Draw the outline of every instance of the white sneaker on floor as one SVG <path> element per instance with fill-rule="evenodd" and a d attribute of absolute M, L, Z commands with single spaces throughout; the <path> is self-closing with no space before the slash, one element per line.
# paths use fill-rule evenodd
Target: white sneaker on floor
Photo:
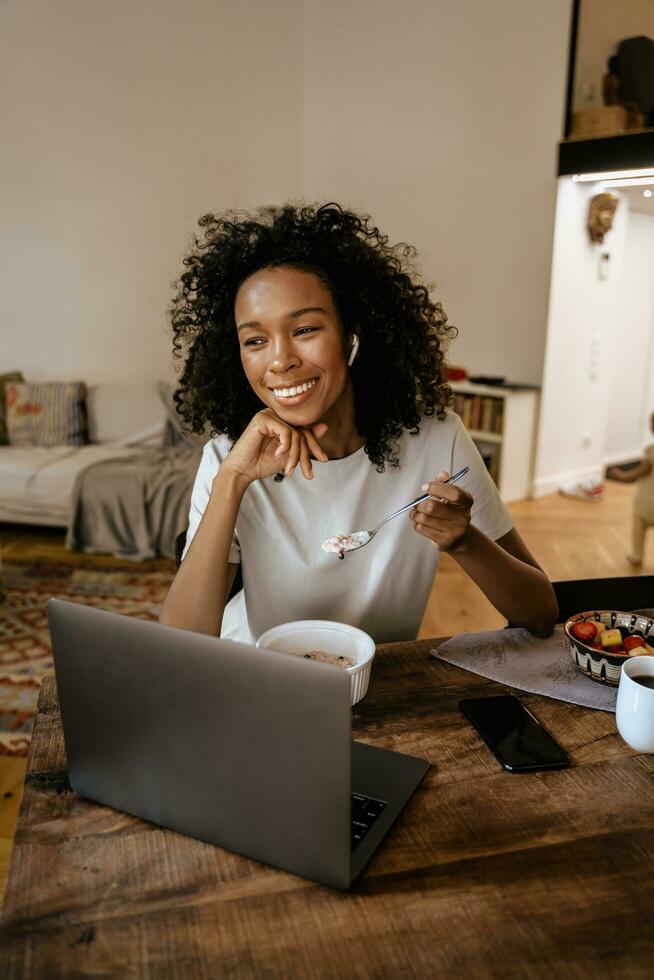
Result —
<path fill-rule="evenodd" d="M 606 497 L 606 493 L 604 485 L 602 481 L 590 479 L 571 484 L 566 484 L 559 488 L 559 493 L 565 496 L 584 500 L 590 502 L 598 502 L 602 500 Z"/>

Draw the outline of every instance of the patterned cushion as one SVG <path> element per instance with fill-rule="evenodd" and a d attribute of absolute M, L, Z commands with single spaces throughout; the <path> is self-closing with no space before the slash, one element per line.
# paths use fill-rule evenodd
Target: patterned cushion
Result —
<path fill-rule="evenodd" d="M 24 383 L 8 382 L 5 389 L 6 420 L 9 443 L 14 446 L 34 446 L 79 445 L 88 442 L 85 386 L 83 382 Z"/>
<path fill-rule="evenodd" d="M 7 433 L 5 417 L 5 387 L 8 382 L 13 381 L 18 381 L 22 382 L 25 379 L 19 370 L 0 375 L 0 444 L 7 444 Z"/>

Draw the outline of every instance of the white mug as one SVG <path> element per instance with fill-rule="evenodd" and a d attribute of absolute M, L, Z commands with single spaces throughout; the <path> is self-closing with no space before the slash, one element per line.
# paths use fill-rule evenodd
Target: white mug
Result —
<path fill-rule="evenodd" d="M 626 661 L 622 667 L 616 705 L 616 723 L 618 731 L 627 744 L 639 752 L 654 753 L 654 656 L 637 656 Z M 646 678 L 652 687 L 637 682 L 642 678 Z"/>

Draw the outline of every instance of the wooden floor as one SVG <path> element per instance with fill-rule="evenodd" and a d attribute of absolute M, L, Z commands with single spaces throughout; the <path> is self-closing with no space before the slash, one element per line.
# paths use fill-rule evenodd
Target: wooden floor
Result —
<path fill-rule="evenodd" d="M 628 575 L 654 571 L 654 531 L 649 539 L 642 568 L 634 569 L 625 558 L 628 549 L 632 486 L 608 482 L 606 499 L 595 504 L 555 495 L 536 500 L 520 502 L 509 507 L 516 526 L 531 551 L 552 580 Z M 472 631 L 499 628 L 505 623 L 480 591 L 461 571 L 454 560 L 444 555 L 421 627 L 419 637 L 443 636 L 467 630 Z M 115 568 L 115 559 L 75 555 L 65 551 L 63 544 L 64 533 L 59 530 L 0 526 L 0 541 L 4 560 L 45 558 L 95 566 L 110 562 Z M 26 766 L 26 760 L 0 756 L 0 896 L 3 890 Z M 156 563 L 148 563 L 148 567 L 171 567 L 171 562 L 163 560 Z M 133 568 L 135 563 L 125 562 L 126 567 Z"/>
<path fill-rule="evenodd" d="M 605 499 L 594 503 L 556 495 L 509 505 L 514 524 L 530 550 L 551 580 L 621 576 L 654 572 L 654 530 L 647 543 L 643 565 L 635 569 L 626 559 L 630 536 L 630 516 L 634 486 L 607 481 Z M 503 626 L 505 622 L 480 591 L 448 555 L 442 559 L 418 637 L 451 635 L 457 632 L 491 629 Z"/>

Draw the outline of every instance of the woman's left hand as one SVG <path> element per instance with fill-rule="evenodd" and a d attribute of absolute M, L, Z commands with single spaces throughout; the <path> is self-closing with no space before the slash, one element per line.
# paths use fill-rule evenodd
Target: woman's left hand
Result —
<path fill-rule="evenodd" d="M 409 515 L 416 531 L 429 539 L 435 547 L 444 552 L 455 551 L 463 545 L 467 536 L 471 518 L 472 496 L 457 485 L 448 485 L 443 482 L 451 476 L 445 471 L 441 471 L 433 482 L 429 483 L 423 490 L 432 494 L 430 499 L 424 501 L 410 511 Z"/>

